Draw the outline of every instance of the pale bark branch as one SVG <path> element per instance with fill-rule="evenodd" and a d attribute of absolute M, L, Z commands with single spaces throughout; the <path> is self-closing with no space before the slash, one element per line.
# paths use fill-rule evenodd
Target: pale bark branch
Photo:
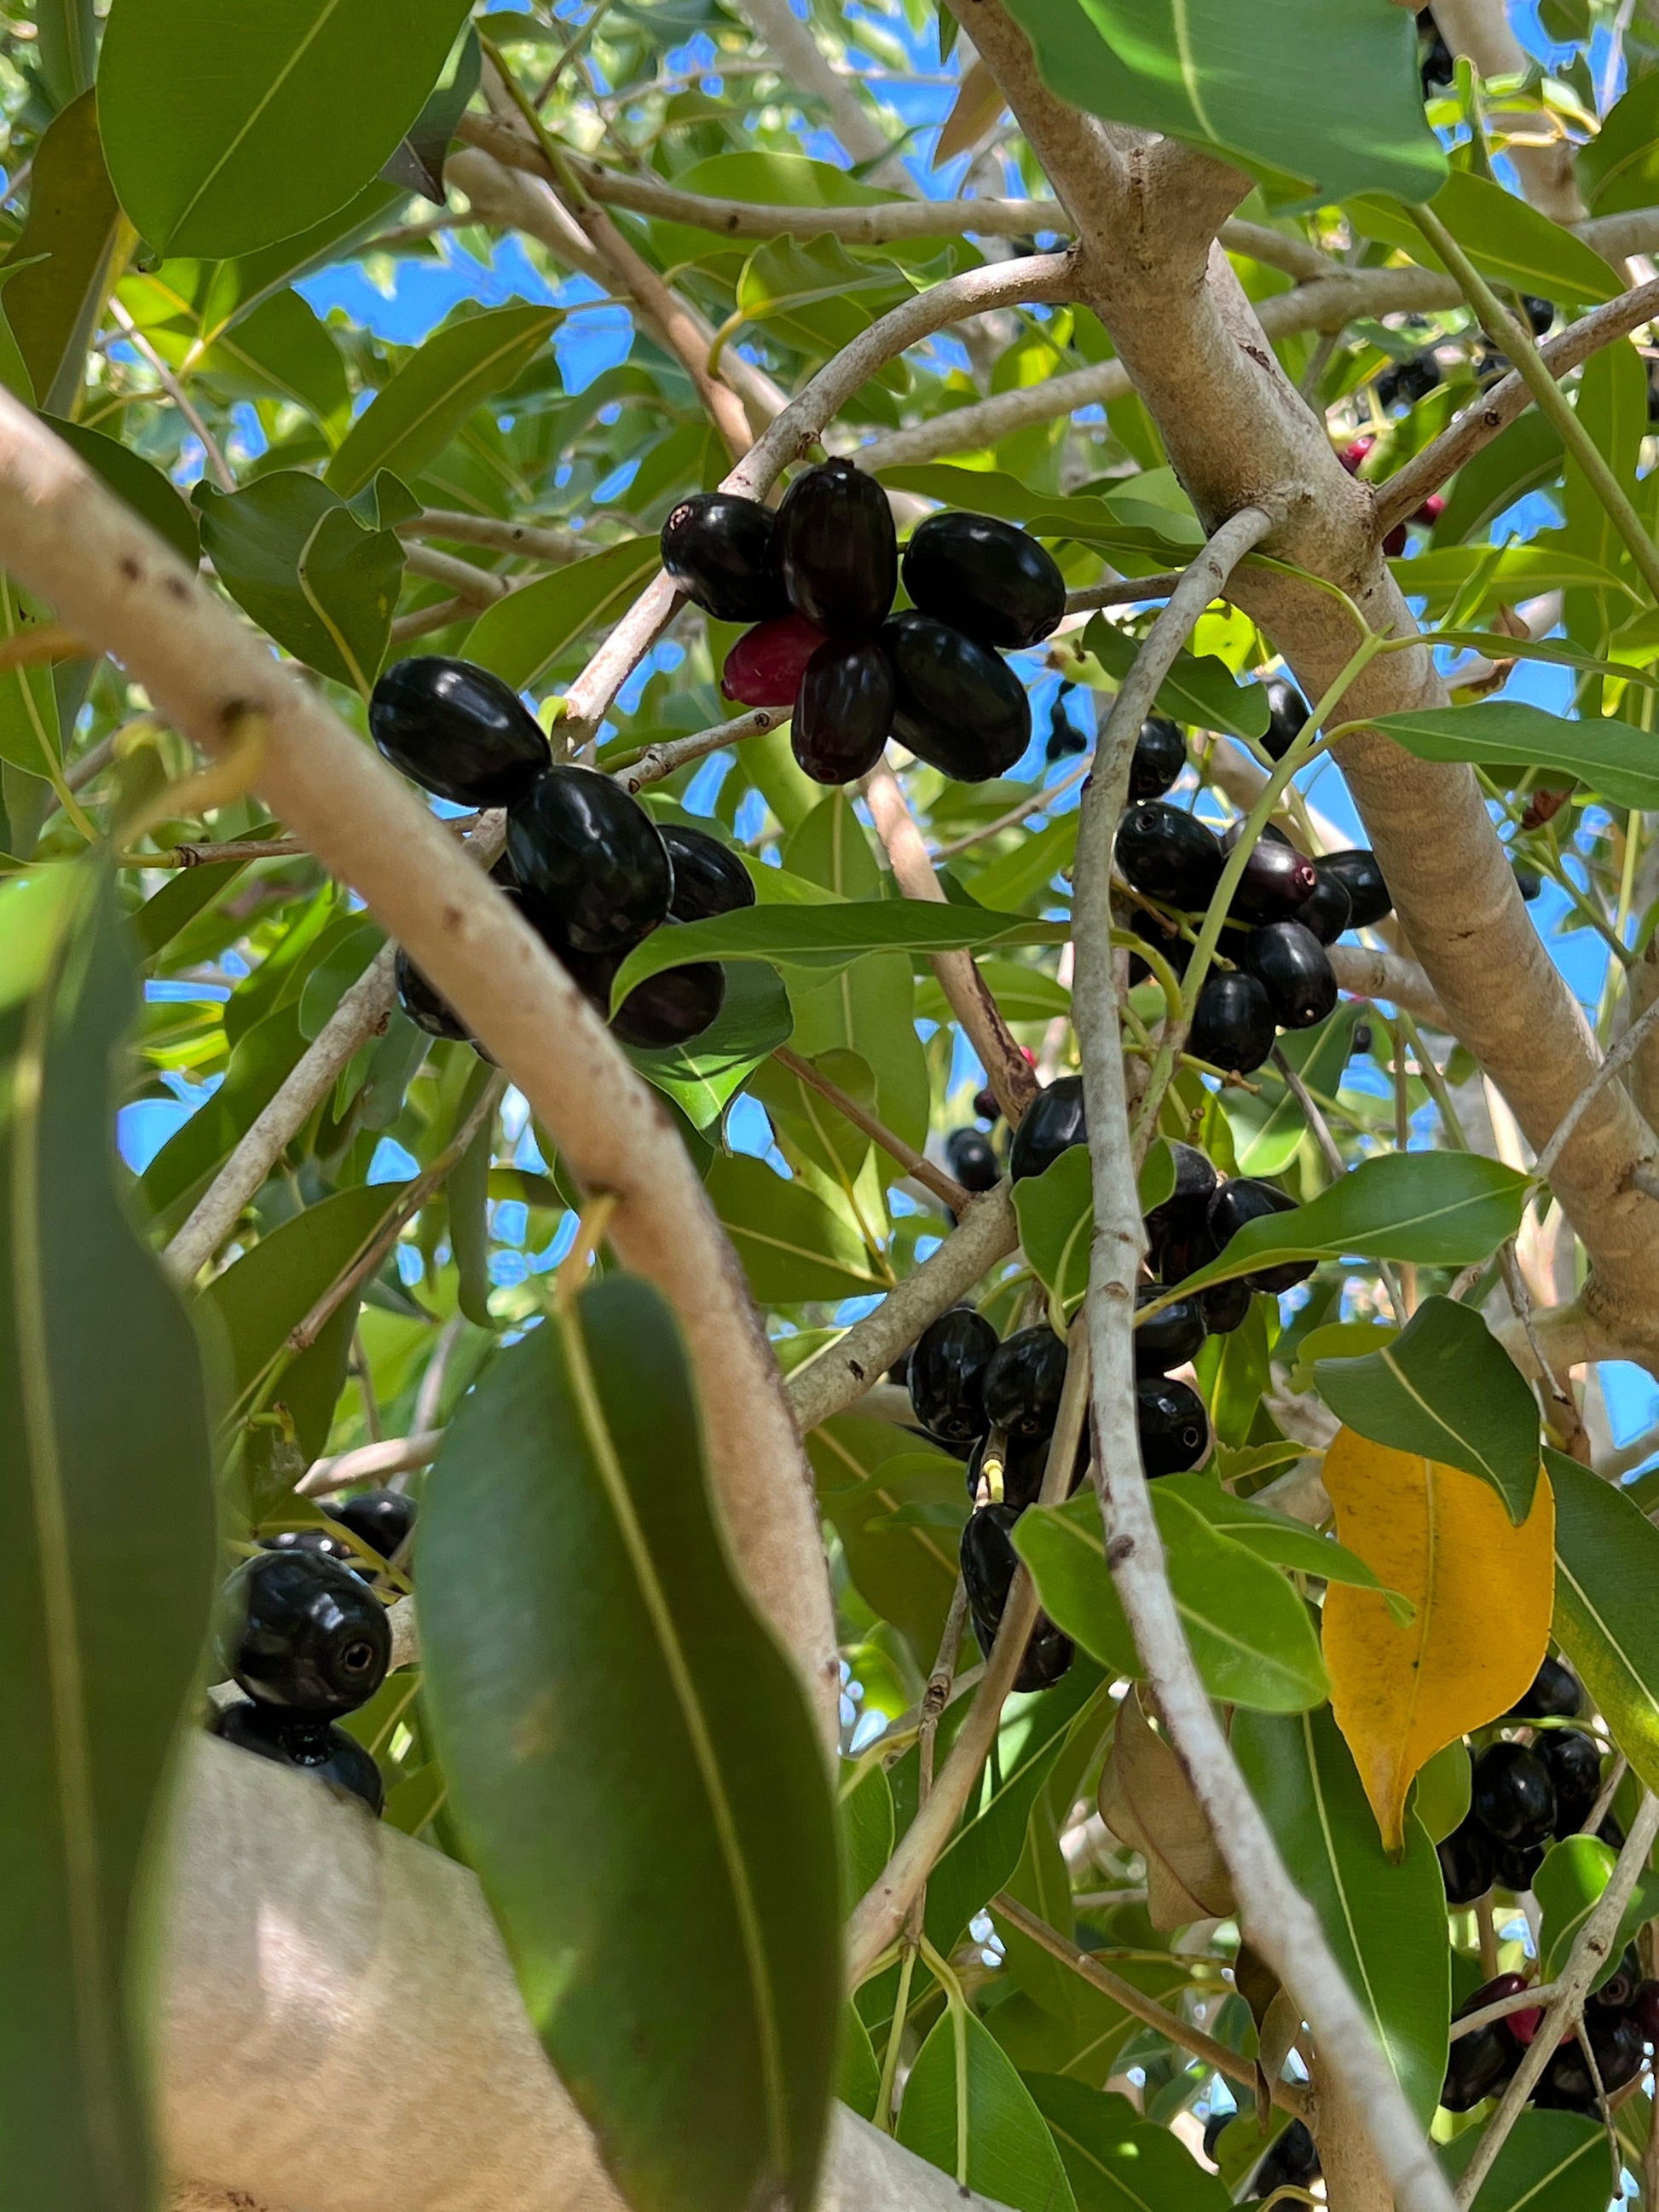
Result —
<path fill-rule="evenodd" d="M 451 510 L 428 509 L 396 526 L 398 536 L 420 540 L 434 538 L 473 544 L 554 565 L 566 565 L 593 550 L 580 532 Z"/>
<path fill-rule="evenodd" d="M 788 0 L 743 0 L 738 12 L 746 18 L 788 86 L 799 95 L 810 94 L 825 106 L 835 135 L 855 164 L 874 166 L 874 173 L 903 177 L 885 131 L 864 106 L 852 81 L 836 70 L 818 46 L 810 24 L 795 15 Z"/>
<path fill-rule="evenodd" d="M 509 579 L 455 556 L 419 544 L 406 548 L 404 562 L 408 573 L 447 586 L 455 598 L 475 609 L 490 605 L 507 595 L 514 587 Z"/>
<path fill-rule="evenodd" d="M 748 737 L 763 734 L 791 720 L 789 708 L 757 708 L 704 731 L 647 747 L 636 760 L 611 772 L 614 781 L 632 794 L 674 774 L 678 769 Z"/>
<path fill-rule="evenodd" d="M 1527 201 L 1553 220 L 1568 227 L 1583 222 L 1586 211 L 1575 179 L 1573 144 L 1561 119 L 1541 107 L 1534 112 L 1501 118 L 1506 130 L 1522 134 L 1507 147 Z M 1504 0 L 1435 0 L 1433 17 L 1453 54 L 1468 58 L 1480 77 L 1524 76 L 1533 62 L 1510 25 Z M 1545 143 L 1523 143 L 1537 133 Z"/>
<path fill-rule="evenodd" d="M 297 1495 L 324 1498 L 361 1483 L 379 1482 L 392 1475 L 418 1470 L 435 1459 L 444 1432 L 433 1428 L 398 1437 L 386 1438 L 316 1461 L 295 1486 Z"/>

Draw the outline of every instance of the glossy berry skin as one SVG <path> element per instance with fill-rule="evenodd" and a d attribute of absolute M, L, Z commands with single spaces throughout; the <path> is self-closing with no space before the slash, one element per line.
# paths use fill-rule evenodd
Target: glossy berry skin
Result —
<path fill-rule="evenodd" d="M 983 1376 L 983 1401 L 990 1425 L 1021 1438 L 1045 1438 L 1052 1433 L 1058 1413 L 1066 1363 L 1066 1345 L 1047 1325 L 1021 1330 L 1004 1340 L 992 1357 Z"/>
<path fill-rule="evenodd" d="M 878 629 L 892 605 L 897 582 L 896 541 L 890 504 L 879 483 L 844 459 L 832 459 L 795 477 L 777 511 L 773 546 L 777 568 L 791 607 L 828 634 L 866 637 Z"/>
<path fill-rule="evenodd" d="M 1131 803 L 1161 799 L 1176 782 L 1186 763 L 1186 743 L 1180 727 L 1168 717 L 1153 715 L 1143 723 L 1132 755 L 1128 787 Z"/>
<path fill-rule="evenodd" d="M 1146 896 L 1189 910 L 1206 908 L 1219 878 L 1224 860 L 1222 848 L 1213 832 L 1196 817 L 1163 801 L 1147 801 L 1129 807 L 1118 825 L 1115 847 L 1117 864 L 1131 886 Z"/>
<path fill-rule="evenodd" d="M 1520 2062 L 1521 2051 L 1503 2031 L 1502 2022 L 1493 2022 L 1455 2039 L 1449 2045 L 1447 2071 L 1438 2101 L 1448 2112 L 1465 2112 L 1498 2092 L 1512 2075 Z"/>
<path fill-rule="evenodd" d="M 1632 1999 L 1629 2014 L 1648 2044 L 1659 2043 L 1659 1980 L 1649 1978 L 1640 1982 Z"/>
<path fill-rule="evenodd" d="M 947 1164 L 957 1181 L 973 1194 L 991 1190 L 1000 1179 L 1001 1169 L 990 1139 L 976 1127 L 966 1127 L 951 1132 L 946 1139 L 945 1147 Z"/>
<path fill-rule="evenodd" d="M 1294 919 L 1311 931 L 1321 944 L 1329 946 L 1352 925 L 1352 902 L 1345 885 L 1324 869 L 1322 863 L 1315 862 L 1316 881 L 1314 889 L 1295 911 Z"/>
<path fill-rule="evenodd" d="M 1612 1973 L 1586 1999 L 1589 2007 L 1606 2014 L 1620 2014 L 1631 2009 L 1642 1981 L 1640 1959 L 1633 1943 L 1626 1946 Z"/>
<path fill-rule="evenodd" d="M 756 904 L 757 892 L 753 880 L 738 854 L 712 835 L 684 825 L 667 822 L 658 826 L 670 856 L 673 878 L 673 892 L 669 908 L 669 919 L 684 922 L 713 918 Z"/>
<path fill-rule="evenodd" d="M 383 757 L 426 790 L 456 805 L 482 808 L 509 805 L 523 796 L 551 762 L 547 736 L 513 689 L 491 672 L 467 662 L 439 656 L 419 656 L 396 662 L 380 676 L 374 689 L 368 714 L 371 734 Z"/>
<path fill-rule="evenodd" d="M 1208 1332 L 1197 1298 L 1181 1298 L 1136 1328 L 1133 1334 L 1134 1367 L 1138 1377 L 1162 1376 L 1194 1358 Z M 1142 1285 L 1135 1292 L 1138 1309 L 1164 1295 L 1158 1285 Z"/>
<path fill-rule="evenodd" d="M 1251 2196 L 1264 2200 L 1282 2186 L 1305 2189 L 1321 2172 L 1316 2145 L 1310 2131 L 1301 2120 L 1293 2120 L 1273 2143 L 1256 2168 L 1250 2183 Z"/>
<path fill-rule="evenodd" d="M 384 1783 L 374 1757 L 349 1734 L 328 1723 L 250 1701 L 238 1701 L 222 1709 L 213 1718 L 210 1731 L 230 1743 L 278 1763 L 306 1772 L 361 1799 L 377 1819 L 385 1803 Z"/>
<path fill-rule="evenodd" d="M 1150 1210 L 1143 1220 L 1152 1270 L 1160 1281 L 1173 1285 L 1215 1255 L 1207 1229 L 1208 1207 L 1218 1183 L 1214 1166 L 1200 1151 L 1175 1141 L 1170 1145 L 1176 1172 L 1176 1188 L 1168 1198 Z"/>
<path fill-rule="evenodd" d="M 752 708 L 793 708 L 807 665 L 825 639 L 824 631 L 793 611 L 756 625 L 736 641 L 726 655 L 720 678 L 721 694 L 729 700 Z"/>
<path fill-rule="evenodd" d="M 1531 2098 L 1538 2107 L 1592 2113 L 1600 2108 L 1600 2097 L 1578 2034 L 1564 2041 L 1552 2056 Z M 1642 2033 L 1637 2023 L 1626 2015 L 1609 2015 L 1589 2010 L 1586 2017 L 1589 2044 L 1602 2089 L 1610 2094 L 1635 2078 L 1642 2065 Z"/>
<path fill-rule="evenodd" d="M 987 1657 L 994 1646 L 1018 1562 L 1010 1534 L 1018 1510 L 1011 1505 L 993 1504 L 972 1513 L 961 1538 L 960 1561 L 975 1635 Z M 1013 1686 L 1016 1691 L 1026 1692 L 1049 1687 L 1066 1673 L 1073 1657 L 1073 1643 L 1044 1615 L 1039 1615 Z"/>
<path fill-rule="evenodd" d="M 330 1516 L 383 1558 L 389 1560 L 410 1534 L 417 1516 L 417 1502 L 407 1494 L 386 1489 L 374 1489 L 330 1504 Z"/>
<path fill-rule="evenodd" d="M 264 1552 L 243 1563 L 227 1581 L 219 1650 L 225 1668 L 248 1696 L 322 1720 L 332 1720 L 365 1703 L 381 1685 L 391 1657 L 391 1635 L 385 1608 L 361 1578 L 340 1564 L 309 1551 Z"/>
<path fill-rule="evenodd" d="M 675 585 L 705 611 L 724 622 L 750 623 L 764 621 L 787 611 L 787 601 L 774 563 L 775 514 L 760 502 L 731 493 L 717 491 L 695 495 L 676 506 L 663 526 L 660 540 L 663 567 Z"/>
<path fill-rule="evenodd" d="M 538 910 L 537 921 L 547 934 L 562 933 L 574 950 L 592 954 L 628 951 L 667 917 L 673 890 L 672 866 L 662 836 L 645 809 L 601 772 L 562 765 L 544 775 L 526 798 L 507 812 L 507 850 L 517 875 Z"/>
<path fill-rule="evenodd" d="M 984 1433 L 988 1425 L 983 1406 L 983 1375 L 1000 1342 L 992 1324 L 971 1308 L 957 1308 L 936 1318 L 919 1339 L 910 1355 L 909 1385 L 913 1407 L 922 1427 L 938 1437 L 963 1442 Z"/>
<path fill-rule="evenodd" d="M 1249 1316 L 1253 1293 L 1248 1280 L 1239 1279 L 1207 1287 L 1198 1293 L 1198 1301 L 1209 1334 L 1228 1334 L 1243 1325 Z"/>
<path fill-rule="evenodd" d="M 994 1091 L 988 1085 L 976 1092 L 973 1102 L 975 1115 L 981 1120 L 994 1123 L 1000 1117 L 1001 1109 Z"/>
<path fill-rule="evenodd" d="M 1577 1729 L 1540 1730 L 1531 1748 L 1547 1770 L 1555 1793 L 1556 1814 L 1553 1832 L 1558 1839 L 1577 1832 L 1587 1820 L 1599 1796 L 1601 1782 L 1601 1753 L 1592 1738 Z"/>
<path fill-rule="evenodd" d="M 1238 920 L 1262 924 L 1292 918 L 1317 886 L 1317 875 L 1314 863 L 1288 843 L 1263 837 L 1251 848 L 1229 908 L 1230 915 Z"/>
<path fill-rule="evenodd" d="M 1030 738 L 1030 701 L 1018 677 L 998 655 L 931 615 L 907 611 L 888 623 L 879 635 L 896 680 L 892 734 L 918 757 L 955 781 L 973 783 L 1004 774 L 1019 760 Z"/>
<path fill-rule="evenodd" d="M 1050 710 L 1049 731 L 1045 747 L 1045 761 L 1051 764 L 1061 759 L 1080 755 L 1088 750 L 1089 739 L 1071 721 L 1064 708 L 1063 696 L 1057 698 Z"/>
<path fill-rule="evenodd" d="M 1267 923 L 1253 932 L 1245 948 L 1246 965 L 1265 990 L 1275 1020 L 1282 1028 L 1296 1030 L 1310 1027 L 1328 1018 L 1339 998 L 1336 980 L 1323 945 L 1299 920 Z"/>
<path fill-rule="evenodd" d="M 1534 1751 L 1516 1742 L 1501 1741 L 1487 1746 L 1474 1761 L 1472 1811 L 1497 1841 L 1526 1848 L 1542 1842 L 1553 1833 L 1556 1811 L 1554 1789 L 1547 1769 Z"/>
<path fill-rule="evenodd" d="M 1202 1401 L 1188 1384 L 1161 1376 L 1136 1380 L 1137 1424 L 1144 1468 L 1149 1478 L 1185 1472 L 1201 1465 L 1210 1449 L 1210 1424 Z"/>
<path fill-rule="evenodd" d="M 1045 548 L 1025 531 L 996 518 L 964 511 L 935 513 L 916 526 L 901 562 L 903 582 L 915 607 L 949 623 L 984 646 L 1006 651 L 1029 647 L 1052 633 L 1066 612 L 1066 586 L 1060 570 Z"/>
<path fill-rule="evenodd" d="M 839 786 L 866 775 L 879 761 L 893 722 L 896 690 L 892 669 L 879 645 L 871 641 L 831 637 L 814 653 L 803 675 L 791 728 L 791 744 L 795 761 L 809 776 L 823 785 Z"/>
<path fill-rule="evenodd" d="M 1272 1008 L 1264 988 L 1252 975 L 1214 973 L 1207 976 L 1200 992 L 1186 1048 L 1195 1057 L 1236 1073 L 1249 1073 L 1266 1061 L 1274 1042 L 1275 1027 Z"/>
<path fill-rule="evenodd" d="M 1393 902 L 1374 854 L 1367 848 L 1352 848 L 1322 856 L 1317 865 L 1321 874 L 1333 877 L 1348 893 L 1351 907 L 1350 927 L 1356 929 L 1376 926 L 1393 911 Z"/>
<path fill-rule="evenodd" d="M 1494 1883 L 1520 1896 L 1531 1889 L 1544 1857 L 1546 1844 L 1517 1844 L 1492 1840 Z"/>
<path fill-rule="evenodd" d="M 1261 742 L 1265 750 L 1273 761 L 1282 760 L 1308 720 L 1310 710 L 1307 703 L 1295 685 L 1282 678 L 1269 678 L 1265 684 L 1269 707 L 1268 729 Z"/>
<path fill-rule="evenodd" d="M 1015 1182 L 1043 1173 L 1066 1149 L 1087 1141 L 1087 1127 L 1081 1077 L 1069 1076 L 1057 1079 L 1030 1103 L 1013 1134 L 1009 1154 L 1009 1173 Z"/>
<path fill-rule="evenodd" d="M 1274 1186 L 1252 1178 L 1237 1177 L 1223 1185 L 1218 1192 L 1210 1210 L 1210 1228 L 1221 1250 L 1248 1222 L 1272 1213 L 1294 1210 L 1295 1202 Z M 1317 1262 L 1312 1261 L 1285 1261 L 1255 1272 L 1243 1279 L 1255 1290 L 1278 1296 L 1310 1276 Z"/>
<path fill-rule="evenodd" d="M 1485 1896 L 1493 1884 L 1493 1867 L 1492 1838 L 1471 1814 L 1436 1846 L 1449 1905 L 1455 1907 L 1468 1905 Z"/>
<path fill-rule="evenodd" d="M 1529 1689 L 1510 1709 L 1506 1717 L 1522 1719 L 1531 1717 L 1570 1719 L 1577 1717 L 1583 1711 L 1583 1691 L 1572 1670 L 1553 1654 L 1546 1656 Z"/>
<path fill-rule="evenodd" d="M 400 946 L 394 959 L 394 978 L 398 1000 L 404 1012 L 420 1028 L 433 1036 L 459 1042 L 472 1042 L 471 1035 L 453 1010 Z"/>
<path fill-rule="evenodd" d="M 361 1564 L 359 1555 L 346 1540 L 324 1528 L 307 1528 L 296 1530 L 285 1530 L 260 1540 L 264 1550 L 307 1552 L 337 1561 L 350 1569 Z"/>
<path fill-rule="evenodd" d="M 611 1019 L 612 1032 L 623 1042 L 641 1049 L 666 1049 L 691 1042 L 711 1027 L 720 1012 L 726 991 L 726 971 L 720 963 L 697 962 L 662 971 L 644 980 L 629 992 Z"/>
<path fill-rule="evenodd" d="M 1513 862 L 1511 866 L 1516 886 L 1524 902 L 1534 903 L 1541 895 L 1544 882 L 1541 874 L 1534 868 L 1523 863 Z"/>

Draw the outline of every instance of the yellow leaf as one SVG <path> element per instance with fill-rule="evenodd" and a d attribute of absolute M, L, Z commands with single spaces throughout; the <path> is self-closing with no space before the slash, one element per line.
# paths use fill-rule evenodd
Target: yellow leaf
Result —
<path fill-rule="evenodd" d="M 957 98 L 940 131 L 933 159 L 935 168 L 972 146 L 999 118 L 1006 103 L 1000 85 L 984 63 L 976 59 L 963 76 Z"/>
<path fill-rule="evenodd" d="M 1324 1482 L 1335 1508 L 1337 1534 L 1390 1588 L 1413 1601 L 1416 1616 L 1403 1626 L 1394 1620 L 1382 1594 L 1332 1583 L 1324 1604 L 1323 1643 L 1335 1717 L 1352 1752 L 1386 1847 L 1395 1856 L 1403 1850 L 1405 1802 L 1413 1778 L 1438 1748 L 1504 1712 L 1528 1689 L 1547 1649 L 1553 1589 L 1553 1499 L 1547 1478 L 1540 1479 L 1531 1513 L 1519 1529 L 1510 1525 L 1504 1502 L 1486 1482 L 1460 1469 L 1369 1441 L 1344 1427 L 1325 1457 Z"/>

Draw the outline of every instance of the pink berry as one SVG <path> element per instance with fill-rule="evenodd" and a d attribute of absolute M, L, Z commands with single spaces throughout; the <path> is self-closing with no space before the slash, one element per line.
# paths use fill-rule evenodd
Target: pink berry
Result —
<path fill-rule="evenodd" d="M 726 657 L 721 680 L 722 693 L 729 699 L 750 707 L 793 707 L 807 663 L 824 640 L 824 633 L 799 615 L 791 613 L 754 625 L 737 641 Z"/>

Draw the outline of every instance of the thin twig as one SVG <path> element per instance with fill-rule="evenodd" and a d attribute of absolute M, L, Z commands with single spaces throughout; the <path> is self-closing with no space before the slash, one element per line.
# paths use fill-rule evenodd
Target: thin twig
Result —
<path fill-rule="evenodd" d="M 1656 1000 L 1633 1022 L 1602 1060 L 1595 1073 L 1565 1115 L 1537 1158 L 1531 1174 L 1540 1182 L 1547 1182 L 1561 1154 L 1589 1108 L 1607 1082 L 1632 1061 L 1659 1020 L 1659 1000 Z"/>
<path fill-rule="evenodd" d="M 418 543 L 404 549 L 404 566 L 410 573 L 448 586 L 455 597 L 476 608 L 491 605 L 507 595 L 514 586 L 509 580 L 470 562 Z"/>
<path fill-rule="evenodd" d="M 1455 2040 L 1516 2012 L 1532 2008 L 1540 2009 L 1553 1998 L 1558 1985 L 1553 1983 L 1531 1987 L 1496 2000 L 1476 2011 L 1454 2018 L 1450 2024 L 1450 2038 Z"/>
<path fill-rule="evenodd" d="M 235 492 L 236 480 L 214 437 L 175 374 L 137 326 L 132 316 L 117 296 L 109 296 L 108 310 L 133 348 L 149 366 L 202 444 L 206 459 L 222 491 Z"/>
<path fill-rule="evenodd" d="M 1141 578 L 1127 578 L 1068 592 L 1066 604 L 1068 615 L 1100 610 L 1103 608 L 1166 599 L 1179 584 L 1185 571 L 1168 571 Z"/>
<path fill-rule="evenodd" d="M 966 1210 L 972 1194 L 952 1177 L 938 1168 L 817 1069 L 811 1062 L 786 1046 L 776 1048 L 772 1058 L 803 1085 L 817 1092 L 901 1167 L 957 1215 Z"/>
<path fill-rule="evenodd" d="M 968 1607 L 966 1580 L 958 1573 L 934 1662 L 921 1703 L 918 1744 L 918 1809 L 926 1806 L 933 1790 L 937 1731 L 949 1702 Z M 919 1947 L 924 1930 L 927 1887 L 925 1880 L 917 1892 L 905 1921 L 906 1943 Z"/>
<path fill-rule="evenodd" d="M 363 1482 L 380 1480 L 390 1475 L 410 1472 L 432 1462 L 442 1442 L 442 1430 L 417 1430 L 407 1436 L 385 1439 L 316 1461 L 295 1486 L 296 1494 L 308 1497 L 326 1496 Z"/>
<path fill-rule="evenodd" d="M 1304 1115 L 1334 1182 L 1341 1182 L 1347 1169 L 1324 1115 L 1280 1046 L 1275 1043 L 1270 1056 Z"/>
<path fill-rule="evenodd" d="M 680 768 L 747 738 L 765 733 L 790 722 L 791 709 L 781 708 L 759 708 L 696 733 L 644 748 L 637 758 L 612 771 L 613 781 L 631 794 L 677 772 Z"/>
<path fill-rule="evenodd" d="M 1089 753 L 1052 785 L 1041 789 L 998 818 L 951 842 L 933 848 L 931 858 L 935 863 L 949 859 L 982 842 L 1052 805 L 1053 802 L 1084 780 L 1093 768 L 1093 752 Z"/>
<path fill-rule="evenodd" d="M 1581 1826 L 1579 1833 L 1595 1837 L 1609 1813 L 1614 1798 L 1628 1769 L 1628 1759 L 1624 1753 L 1618 1753 L 1589 1814 Z"/>
<path fill-rule="evenodd" d="M 520 556 L 551 565 L 566 565 L 598 549 L 588 542 L 589 533 L 450 510 L 428 509 L 396 526 L 398 536 L 422 540 L 439 538 Z"/>

